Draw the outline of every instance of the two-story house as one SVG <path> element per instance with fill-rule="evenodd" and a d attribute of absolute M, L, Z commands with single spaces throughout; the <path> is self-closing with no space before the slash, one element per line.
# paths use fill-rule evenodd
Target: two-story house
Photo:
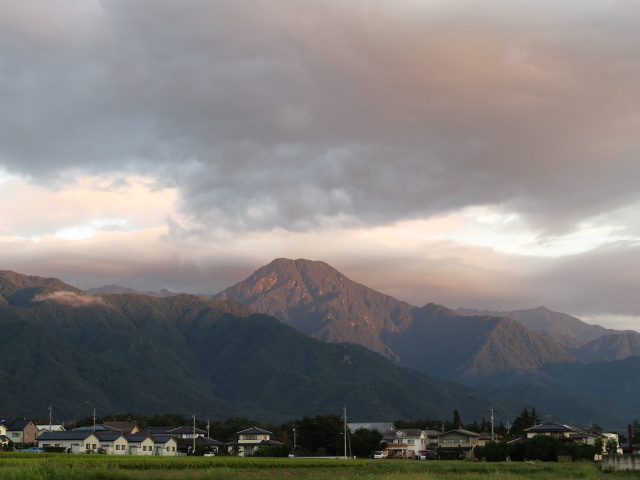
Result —
<path fill-rule="evenodd" d="M 473 449 L 479 445 L 480 434 L 463 429 L 457 429 L 442 433 L 438 437 L 438 447 L 439 451 L 459 451 L 463 452 L 465 457 L 469 459 L 473 459 Z"/>
<path fill-rule="evenodd" d="M 248 456 L 253 455 L 258 448 L 268 446 L 279 446 L 283 444 L 271 439 L 272 432 L 267 431 L 256 427 L 253 427 L 239 432 L 237 432 L 239 439 L 233 442 L 227 443 L 227 449 L 231 452 L 237 452 L 237 456 Z"/>
<path fill-rule="evenodd" d="M 393 429 L 383 433 L 383 441 L 387 443 L 386 450 L 391 458 L 417 458 L 421 451 L 427 450 L 429 443 L 429 439 L 425 430 L 417 429 L 405 429 L 397 430 Z"/>
<path fill-rule="evenodd" d="M 35 424 L 29 420 L 23 420 L 15 418 L 4 418 L 0 418 L 0 436 L 5 436 L 9 442 L 15 445 L 18 444 L 26 444 L 35 443 L 39 431 Z"/>

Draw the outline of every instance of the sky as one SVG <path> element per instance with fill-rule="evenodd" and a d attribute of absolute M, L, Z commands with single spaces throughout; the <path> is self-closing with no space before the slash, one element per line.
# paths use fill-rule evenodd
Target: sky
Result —
<path fill-rule="evenodd" d="M 0 269 L 57 278 L 84 289 L 115 283 L 142 291 L 163 289 L 200 294 L 216 294 L 277 258 L 322 260 L 353 280 L 417 306 L 428 303 L 502 311 L 543 306 L 609 327 L 640 329 L 640 88 L 640 3 L 636 1 L 464 0 L 136 0 L 0 0 Z"/>

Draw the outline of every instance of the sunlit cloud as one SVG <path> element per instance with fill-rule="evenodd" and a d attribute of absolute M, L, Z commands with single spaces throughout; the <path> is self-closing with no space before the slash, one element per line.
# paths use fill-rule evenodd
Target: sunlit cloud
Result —
<path fill-rule="evenodd" d="M 86 295 L 82 295 L 69 291 L 59 291 L 47 294 L 38 294 L 31 300 L 34 302 L 42 302 L 50 300 L 73 307 L 83 307 L 95 305 L 107 306 L 107 305 L 102 298 L 96 296 Z"/>

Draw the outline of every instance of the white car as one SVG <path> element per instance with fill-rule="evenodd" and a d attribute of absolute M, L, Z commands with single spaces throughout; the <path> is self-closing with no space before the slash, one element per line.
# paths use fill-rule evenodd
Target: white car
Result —
<path fill-rule="evenodd" d="M 375 451 L 374 454 L 373 458 L 376 459 L 380 459 L 387 458 L 387 456 L 388 456 L 386 451 Z"/>

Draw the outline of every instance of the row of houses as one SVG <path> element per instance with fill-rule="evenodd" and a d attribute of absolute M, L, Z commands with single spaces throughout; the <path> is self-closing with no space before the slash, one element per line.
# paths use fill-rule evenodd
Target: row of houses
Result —
<path fill-rule="evenodd" d="M 383 433 L 383 440 L 386 444 L 386 452 L 389 457 L 415 459 L 435 451 L 442 452 L 452 451 L 464 452 L 464 456 L 469 459 L 474 458 L 474 449 L 478 446 L 483 446 L 491 440 L 499 441 L 502 437 L 485 433 L 477 433 L 462 429 L 457 429 L 444 432 L 433 430 L 407 429 L 397 430 L 390 428 Z M 563 439 L 568 439 L 581 444 L 595 445 L 596 439 L 601 438 L 605 444 L 610 437 L 618 441 L 618 435 L 613 433 L 601 433 L 596 431 L 579 429 L 569 425 L 553 423 L 547 423 L 538 425 L 525 430 L 525 436 L 512 442 L 521 442 L 539 435 L 545 435 Z"/>
<path fill-rule="evenodd" d="M 281 446 L 281 443 L 271 439 L 271 432 L 255 427 L 238 432 L 238 440 L 226 443 L 207 437 L 205 431 L 191 426 L 171 427 L 151 427 L 141 430 L 136 423 L 122 422 L 109 422 L 98 425 L 67 430 L 61 425 L 35 425 L 31 421 L 12 418 L 0 418 L 0 450 L 13 446 L 34 445 L 42 449 L 51 449 L 73 453 L 99 453 L 123 455 L 151 455 L 172 456 L 185 454 L 196 446 L 201 446 L 205 450 L 215 453 L 231 453 L 240 456 L 253 455 L 258 448 L 269 446 Z"/>

